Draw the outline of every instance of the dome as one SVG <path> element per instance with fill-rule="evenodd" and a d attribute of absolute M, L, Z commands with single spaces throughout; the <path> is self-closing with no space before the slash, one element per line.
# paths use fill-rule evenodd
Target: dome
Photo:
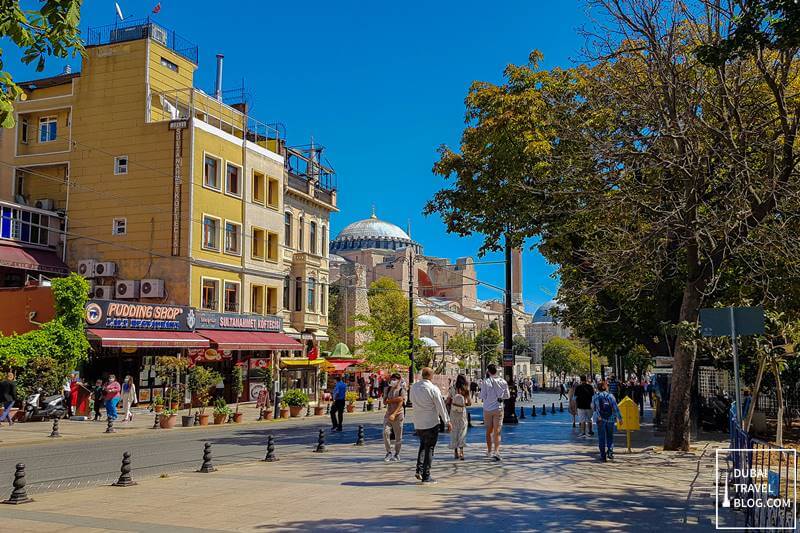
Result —
<path fill-rule="evenodd" d="M 336 264 L 347 263 L 347 260 L 343 257 L 340 256 L 336 254 L 329 254 L 329 262 L 332 264 Z"/>
<path fill-rule="evenodd" d="M 551 323 L 558 322 L 558 319 L 550 312 L 554 309 L 559 309 L 564 308 L 554 299 L 541 305 L 534 314 L 532 320 L 533 323 Z"/>
<path fill-rule="evenodd" d="M 416 322 L 418 325 L 425 326 L 445 326 L 447 325 L 444 321 L 437 317 L 432 315 L 421 315 L 417 317 Z"/>
<path fill-rule="evenodd" d="M 424 337 L 424 336 L 419 338 L 420 341 L 424 346 L 432 348 L 439 348 L 439 344 L 433 339 L 429 337 Z"/>
<path fill-rule="evenodd" d="M 357 221 L 346 226 L 330 244 L 330 253 L 335 254 L 352 250 L 373 249 L 400 250 L 412 245 L 417 253 L 422 253 L 422 247 L 415 243 L 406 232 L 396 225 L 377 218 L 374 211 L 370 218 Z"/>

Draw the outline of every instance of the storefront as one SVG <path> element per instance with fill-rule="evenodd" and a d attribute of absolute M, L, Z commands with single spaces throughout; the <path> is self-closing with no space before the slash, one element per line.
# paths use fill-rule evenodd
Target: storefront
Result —
<path fill-rule="evenodd" d="M 280 360 L 280 390 L 284 392 L 291 389 L 300 389 L 306 393 L 311 401 L 318 401 L 321 397 L 321 389 L 325 387 L 320 384 L 320 372 L 324 371 L 327 361 L 322 358 L 311 359 L 304 357 L 282 357 Z"/>
<path fill-rule="evenodd" d="M 204 350 L 210 347 L 209 340 L 194 333 L 195 311 L 190 307 L 167 304 L 150 304 L 109 300 L 90 300 L 86 306 L 86 333 L 92 348 L 87 362 L 82 372 L 88 385 L 99 379 L 106 380 L 109 374 L 115 374 L 118 380 L 122 381 L 126 375 L 131 375 L 137 388 L 139 401 L 147 404 L 155 397 L 163 395 L 165 384 L 160 381 L 155 370 L 158 358 L 164 356 L 188 357 L 189 350 Z"/>

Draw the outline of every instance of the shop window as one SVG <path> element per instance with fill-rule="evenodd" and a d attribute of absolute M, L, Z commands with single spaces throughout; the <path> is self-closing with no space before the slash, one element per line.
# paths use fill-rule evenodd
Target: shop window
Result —
<path fill-rule="evenodd" d="M 314 278 L 309 277 L 307 281 L 307 307 L 309 312 L 314 312 L 316 309 L 316 299 L 315 301 L 316 293 L 316 284 Z"/>
<path fill-rule="evenodd" d="M 207 310 L 211 310 L 216 311 L 218 308 L 219 280 L 205 279 L 202 280 L 201 308 Z"/>
<path fill-rule="evenodd" d="M 258 314 L 263 314 L 264 310 L 264 286 L 260 285 L 251 285 L 251 301 L 250 312 Z"/>
<path fill-rule="evenodd" d="M 259 172 L 253 171 L 252 184 L 252 202 L 263 205 L 265 202 L 265 175 Z"/>
<path fill-rule="evenodd" d="M 276 314 L 278 311 L 278 306 L 277 299 L 278 295 L 277 288 L 273 287 L 267 287 L 266 292 L 266 310 L 268 314 Z"/>
<path fill-rule="evenodd" d="M 220 219 L 205 215 L 203 219 L 203 235 L 202 248 L 209 250 L 219 251 Z"/>
<path fill-rule="evenodd" d="M 217 190 L 220 190 L 220 161 L 212 156 L 206 155 L 204 159 L 204 180 L 203 182 L 204 186 Z"/>
<path fill-rule="evenodd" d="M 267 237 L 267 259 L 271 261 L 278 261 L 278 234 L 270 232 L 268 232 Z"/>
<path fill-rule="evenodd" d="M 317 226 L 316 222 L 312 221 L 309 225 L 309 252 L 313 254 L 317 254 Z"/>
<path fill-rule="evenodd" d="M 290 287 L 291 279 L 289 276 L 285 276 L 283 284 L 283 309 L 287 311 L 291 310 L 290 299 Z"/>
<path fill-rule="evenodd" d="M 284 216 L 285 233 L 284 238 L 285 243 L 284 243 L 287 248 L 291 248 L 293 240 L 292 238 L 293 224 L 293 218 L 291 212 L 286 212 Z"/>
<path fill-rule="evenodd" d="M 252 238 L 251 255 L 253 259 L 264 260 L 265 232 L 263 229 L 252 227 Z"/>
<path fill-rule="evenodd" d="M 239 313 L 239 282 L 230 282 L 226 281 L 224 284 L 224 311 L 228 312 Z"/>
<path fill-rule="evenodd" d="M 279 202 L 279 184 L 278 180 L 270 178 L 267 181 L 267 199 L 268 205 L 274 208 L 278 208 Z"/>
<path fill-rule="evenodd" d="M 230 195 L 237 196 L 241 196 L 241 189 L 240 176 L 241 168 L 231 163 L 227 163 L 226 168 L 226 187 L 225 192 Z"/>
<path fill-rule="evenodd" d="M 225 252 L 231 254 L 239 255 L 241 250 L 241 225 L 237 223 L 226 221 L 225 226 Z"/>
<path fill-rule="evenodd" d="M 295 280 L 295 311 L 302 311 L 302 302 L 303 304 L 302 295 L 303 297 L 302 288 L 302 278 L 298 277 Z"/>

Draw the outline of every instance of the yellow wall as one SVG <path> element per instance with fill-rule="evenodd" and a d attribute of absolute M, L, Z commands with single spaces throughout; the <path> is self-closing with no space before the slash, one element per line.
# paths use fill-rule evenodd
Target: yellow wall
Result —
<path fill-rule="evenodd" d="M 25 156 L 67 151 L 69 150 L 70 128 L 69 124 L 70 118 L 70 109 L 62 107 L 58 109 L 52 109 L 22 113 L 18 114 L 17 137 L 17 155 Z M 39 120 L 44 117 L 57 117 L 56 140 L 45 142 L 39 142 Z M 22 143 L 22 121 L 28 121 L 28 143 Z"/>
<path fill-rule="evenodd" d="M 248 288 L 243 284 L 241 275 L 236 273 L 208 267 L 193 265 L 191 271 L 191 277 L 193 289 L 189 305 L 199 308 L 201 308 L 202 278 L 205 277 L 219 280 L 218 295 L 218 302 L 217 311 L 222 311 L 223 307 L 223 301 L 224 281 L 240 282 L 240 312 L 243 310 L 244 302 L 248 300 L 249 296 Z"/>

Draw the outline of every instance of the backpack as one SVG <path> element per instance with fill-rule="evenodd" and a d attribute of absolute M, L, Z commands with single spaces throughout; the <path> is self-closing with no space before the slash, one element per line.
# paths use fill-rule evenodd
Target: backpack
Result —
<path fill-rule="evenodd" d="M 607 393 L 599 395 L 598 400 L 598 414 L 603 420 L 607 420 L 611 419 L 613 412 L 611 397 Z"/>

